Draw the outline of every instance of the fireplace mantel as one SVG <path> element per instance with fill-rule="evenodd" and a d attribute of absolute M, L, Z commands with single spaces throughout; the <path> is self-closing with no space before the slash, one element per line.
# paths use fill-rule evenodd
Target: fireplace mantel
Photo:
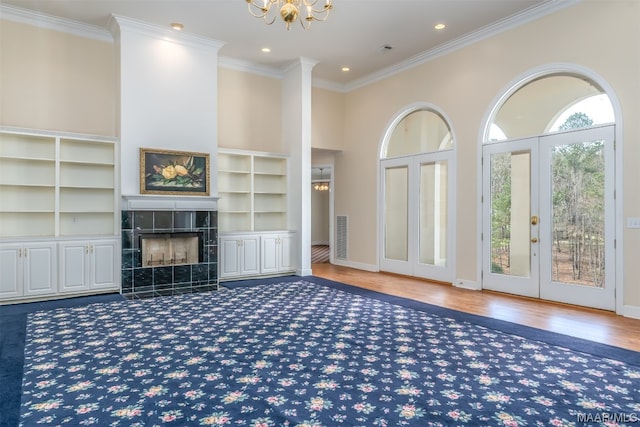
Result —
<path fill-rule="evenodd" d="M 123 195 L 121 209 L 130 211 L 151 210 L 186 211 L 217 211 L 217 205 L 218 197 L 184 196 L 160 196 L 138 195 Z"/>

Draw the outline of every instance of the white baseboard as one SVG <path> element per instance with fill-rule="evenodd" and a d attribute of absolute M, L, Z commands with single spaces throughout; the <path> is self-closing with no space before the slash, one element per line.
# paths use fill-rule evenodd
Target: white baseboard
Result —
<path fill-rule="evenodd" d="M 331 263 L 337 265 L 366 271 L 373 272 L 379 272 L 379 269 L 377 265 L 368 264 L 350 261 L 347 260 L 331 259 Z"/>
<path fill-rule="evenodd" d="M 453 283 L 453 286 L 466 289 L 473 290 L 481 290 L 481 286 L 479 282 L 463 279 L 455 279 Z"/>
<path fill-rule="evenodd" d="M 640 307 L 636 306 L 624 305 L 622 315 L 626 317 L 638 319 L 640 319 Z"/>
<path fill-rule="evenodd" d="M 308 268 L 310 269 L 297 269 L 295 273 L 296 276 L 300 276 L 302 277 L 307 276 L 311 276 L 312 274 L 312 269 Z"/>

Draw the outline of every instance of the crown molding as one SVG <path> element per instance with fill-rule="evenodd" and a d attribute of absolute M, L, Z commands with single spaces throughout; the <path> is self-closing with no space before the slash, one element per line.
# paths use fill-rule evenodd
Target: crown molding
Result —
<path fill-rule="evenodd" d="M 136 33 L 154 38 L 161 38 L 176 43 L 191 47 L 202 48 L 210 51 L 213 50 L 217 52 L 224 44 L 224 42 L 174 30 L 168 27 L 156 25 L 117 15 L 111 15 L 109 23 L 109 27 L 115 36 L 120 35 L 123 28 Z"/>
<path fill-rule="evenodd" d="M 77 21 L 65 19 L 4 4 L 0 4 L 0 18 L 8 20 L 31 25 L 43 28 L 67 33 L 82 37 L 103 41 L 113 42 L 113 37 L 109 31 L 100 27 L 82 23 Z"/>
<path fill-rule="evenodd" d="M 344 84 L 337 83 L 332 81 L 316 78 L 312 78 L 312 86 L 316 88 L 323 89 L 335 92 L 344 93 L 348 92 L 346 89 Z"/>
<path fill-rule="evenodd" d="M 283 70 L 282 68 L 266 66 L 252 62 L 219 55 L 218 60 L 218 65 L 221 67 L 238 71 L 250 73 L 272 78 L 279 79 L 283 79 Z"/>
<path fill-rule="evenodd" d="M 257 64 L 253 62 L 237 59 L 225 56 L 219 56 L 218 61 L 219 67 L 249 73 L 280 80 L 284 78 L 284 73 L 290 64 L 280 67 L 274 67 Z M 344 85 L 327 80 L 322 79 L 312 78 L 312 86 L 317 88 L 329 90 L 335 92 L 345 93 L 346 91 Z"/>
<path fill-rule="evenodd" d="M 581 2 L 583 0 L 550 0 L 540 5 L 535 6 L 490 25 L 484 27 L 450 42 L 416 55 L 406 60 L 353 81 L 344 85 L 344 92 L 349 92 L 428 62 L 437 58 L 512 29 L 546 16 Z"/>

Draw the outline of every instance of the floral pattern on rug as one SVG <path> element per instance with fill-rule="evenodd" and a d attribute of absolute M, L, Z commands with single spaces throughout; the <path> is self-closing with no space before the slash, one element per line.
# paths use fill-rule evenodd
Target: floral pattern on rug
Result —
<path fill-rule="evenodd" d="M 352 426 L 375 427 L 472 425 L 495 426 L 538 426 L 619 425 L 640 412 L 640 369 L 614 360 L 604 359 L 443 317 L 300 280 L 291 282 L 205 293 L 91 305 L 33 313 L 28 320 L 21 412 L 21 425 L 126 426 L 272 426 L 327 427 Z"/>

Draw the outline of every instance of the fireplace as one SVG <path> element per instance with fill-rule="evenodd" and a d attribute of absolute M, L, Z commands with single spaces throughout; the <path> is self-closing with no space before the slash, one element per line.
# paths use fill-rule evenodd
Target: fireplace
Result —
<path fill-rule="evenodd" d="M 144 234 L 140 235 L 140 241 L 142 266 L 147 267 L 173 265 L 196 264 L 202 261 L 202 256 L 200 249 L 201 233 L 183 232 L 178 233 L 164 233 Z"/>
<path fill-rule="evenodd" d="M 141 197 L 123 204 L 122 217 L 122 294 L 129 299 L 136 299 L 218 290 L 217 251 L 217 210 L 206 205 L 191 207 L 180 206 L 172 210 L 166 198 L 153 203 L 161 208 L 138 207 L 153 198 Z"/>

